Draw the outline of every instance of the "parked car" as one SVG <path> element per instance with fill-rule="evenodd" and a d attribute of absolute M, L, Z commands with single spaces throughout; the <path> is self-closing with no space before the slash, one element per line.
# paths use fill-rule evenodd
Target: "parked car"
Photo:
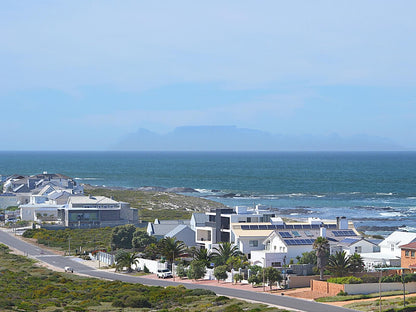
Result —
<path fill-rule="evenodd" d="M 73 273 L 73 268 L 68 266 L 67 266 L 64 268 L 65 272 L 69 273 Z"/>
<path fill-rule="evenodd" d="M 157 274 L 158 278 L 166 278 L 173 277 L 172 272 L 168 269 L 158 269 L 158 270 Z"/>

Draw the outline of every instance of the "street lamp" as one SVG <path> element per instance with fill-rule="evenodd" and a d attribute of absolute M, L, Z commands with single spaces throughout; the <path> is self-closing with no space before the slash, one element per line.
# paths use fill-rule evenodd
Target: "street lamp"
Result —
<path fill-rule="evenodd" d="M 263 292 L 265 292 L 265 258 L 261 258 L 263 259 L 263 268 L 262 272 L 263 286 Z"/>

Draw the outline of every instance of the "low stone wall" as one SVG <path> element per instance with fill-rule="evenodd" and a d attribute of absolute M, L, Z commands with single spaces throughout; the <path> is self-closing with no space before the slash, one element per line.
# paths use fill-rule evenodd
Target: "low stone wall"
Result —
<path fill-rule="evenodd" d="M 309 287 L 311 282 L 311 280 L 319 280 L 319 276 L 302 276 L 290 275 L 289 282 L 289 287 L 292 288 Z"/>
<path fill-rule="evenodd" d="M 340 291 L 344 291 L 345 293 L 344 287 L 345 286 L 341 284 L 329 283 L 325 281 L 313 280 L 311 280 L 311 285 L 310 283 L 311 290 L 317 292 L 330 295 L 331 296 L 336 296 Z"/>

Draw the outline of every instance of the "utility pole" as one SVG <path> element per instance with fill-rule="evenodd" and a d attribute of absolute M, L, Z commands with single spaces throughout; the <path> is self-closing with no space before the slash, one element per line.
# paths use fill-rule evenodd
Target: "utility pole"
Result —
<path fill-rule="evenodd" d="M 70 244 L 71 238 L 69 235 L 68 240 L 68 256 L 70 256 Z"/>

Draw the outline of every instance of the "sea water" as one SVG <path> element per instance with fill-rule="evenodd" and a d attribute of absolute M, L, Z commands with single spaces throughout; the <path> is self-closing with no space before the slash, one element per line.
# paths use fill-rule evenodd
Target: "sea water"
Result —
<path fill-rule="evenodd" d="M 402 227 L 416 230 L 416 152 L 0 152 L 0 174 L 5 175 L 16 174 L 36 174 L 46 171 L 50 173 L 61 173 L 77 179 L 81 183 L 96 185 L 127 187 L 155 186 L 168 187 L 189 187 L 199 191 L 189 195 L 202 197 L 221 202 L 229 206 L 251 206 L 262 204 L 276 211 L 279 215 L 290 218 L 319 217 L 323 219 L 345 216 L 363 228 Z"/>

